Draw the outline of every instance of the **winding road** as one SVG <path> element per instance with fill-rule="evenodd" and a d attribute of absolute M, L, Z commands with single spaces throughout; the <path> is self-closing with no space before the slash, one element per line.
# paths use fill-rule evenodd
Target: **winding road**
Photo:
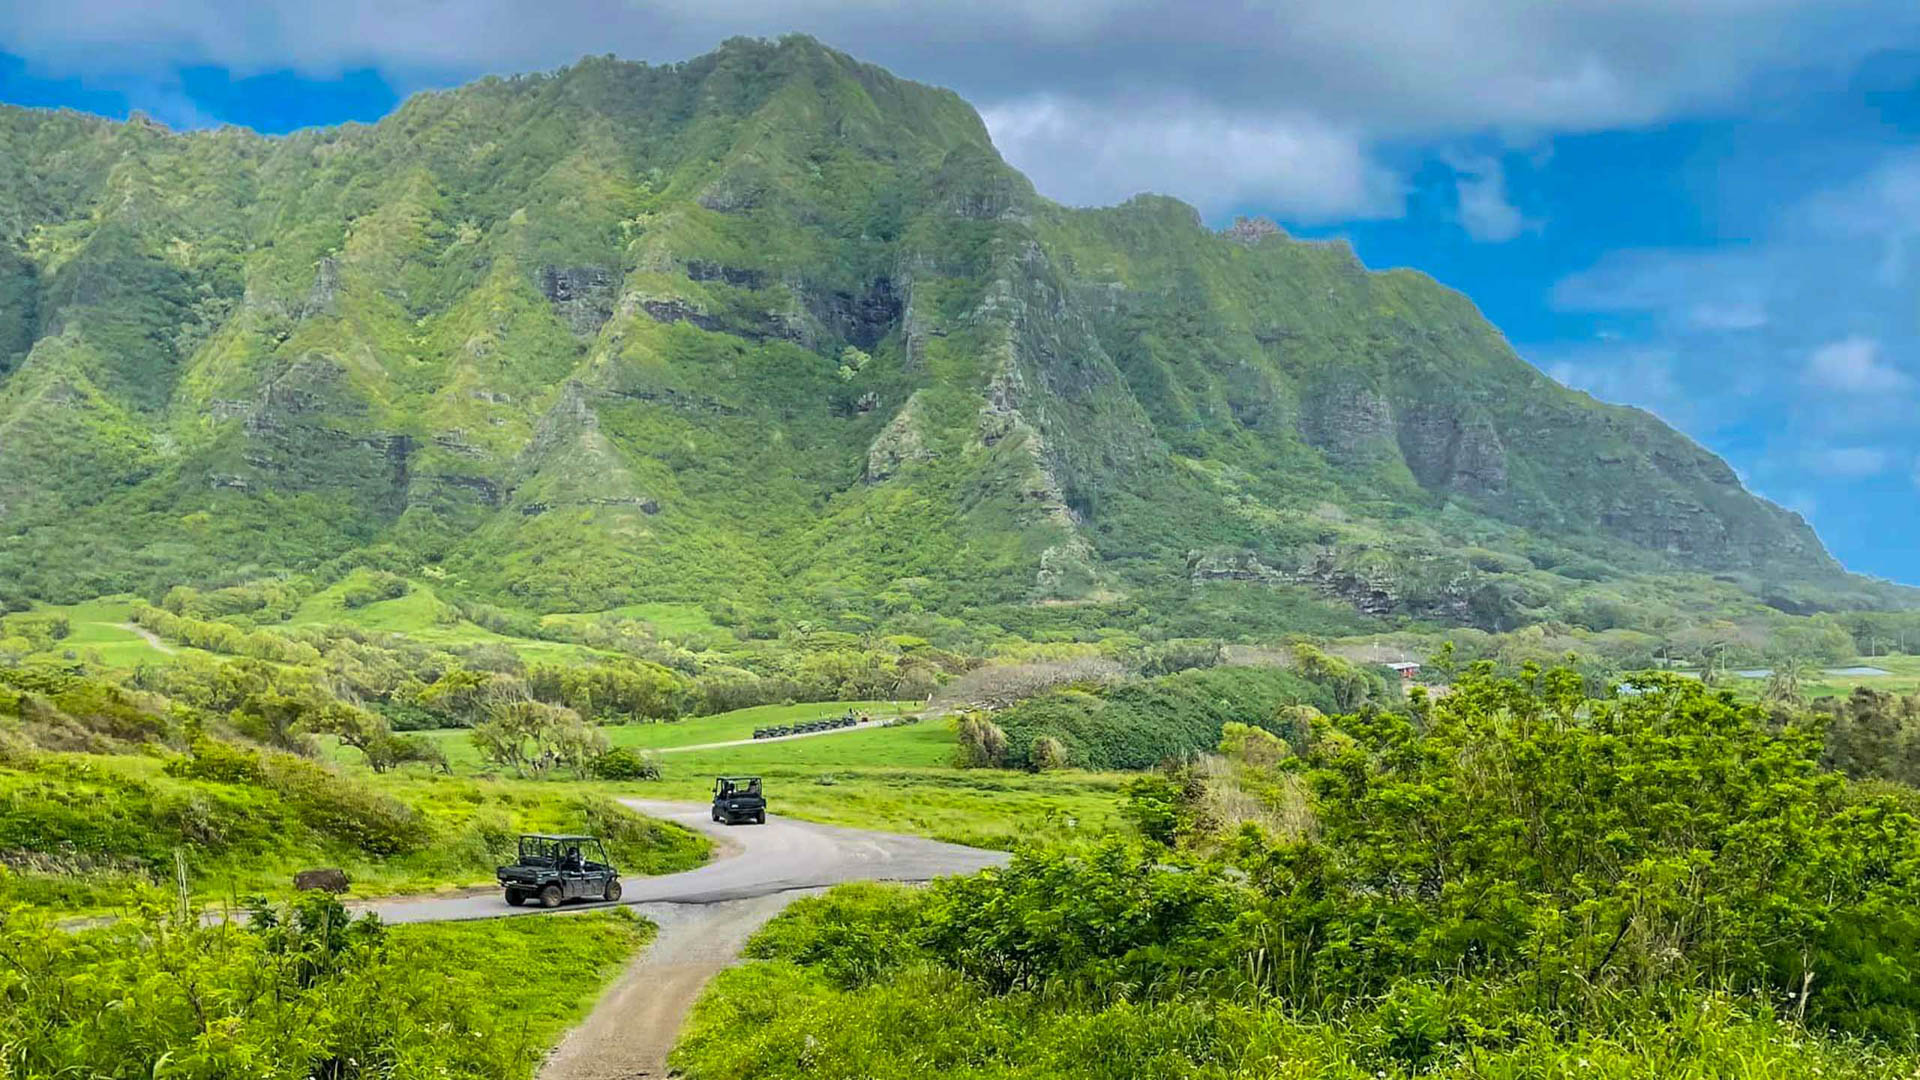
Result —
<path fill-rule="evenodd" d="M 636 907 L 660 926 L 656 939 L 603 996 L 590 1016 L 561 1042 L 539 1074 L 541 1080 L 633 1080 L 666 1076 L 665 1059 L 693 1002 L 713 975 L 736 961 L 747 939 L 796 896 L 842 883 L 867 880 L 917 882 L 1004 864 L 1006 854 L 907 836 L 822 825 L 769 815 L 765 825 L 724 826 L 711 821 L 708 805 L 626 799 L 622 803 L 639 812 L 678 823 L 716 838 L 716 860 L 694 870 L 669 875 L 624 878 L 622 904 Z M 555 911 L 508 907 L 497 890 L 482 894 L 374 901 L 351 906 L 395 923 L 561 915 L 613 906 L 605 903 L 569 905 Z"/>

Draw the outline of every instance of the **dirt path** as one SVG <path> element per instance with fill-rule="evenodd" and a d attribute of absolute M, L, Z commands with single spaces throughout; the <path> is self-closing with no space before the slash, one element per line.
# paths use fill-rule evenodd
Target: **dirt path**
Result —
<path fill-rule="evenodd" d="M 851 732 L 886 726 L 887 720 L 873 720 L 839 728 L 760 739 L 749 738 L 692 745 L 659 748 L 656 752 L 663 754 L 688 751 L 707 750 L 747 745 L 758 745 Z"/>
<path fill-rule="evenodd" d="M 657 939 L 605 994 L 587 1019 L 560 1042 L 538 1074 L 538 1080 L 634 1080 L 667 1076 L 666 1060 L 690 1011 L 711 977 L 736 962 L 748 938 L 801 893 L 792 892 L 707 905 L 649 904 L 638 909 L 661 926 Z"/>
<path fill-rule="evenodd" d="M 176 653 L 176 649 L 163 641 L 158 635 L 147 629 L 136 624 L 129 622 L 125 623 L 103 623 L 95 624 L 110 626 L 128 631 L 133 633 L 145 641 L 148 645 L 165 654 L 172 655 Z"/>

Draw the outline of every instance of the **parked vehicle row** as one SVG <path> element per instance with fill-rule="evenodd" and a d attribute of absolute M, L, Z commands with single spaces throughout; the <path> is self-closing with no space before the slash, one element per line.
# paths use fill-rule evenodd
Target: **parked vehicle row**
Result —
<path fill-rule="evenodd" d="M 867 717 L 849 712 L 842 716 L 802 722 L 797 724 L 756 728 L 753 734 L 754 739 L 776 738 L 800 734 L 807 734 L 851 727 L 863 722 Z"/>

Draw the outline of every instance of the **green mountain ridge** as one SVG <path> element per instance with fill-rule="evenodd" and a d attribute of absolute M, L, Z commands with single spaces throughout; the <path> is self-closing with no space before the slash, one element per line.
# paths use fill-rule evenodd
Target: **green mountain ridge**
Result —
<path fill-rule="evenodd" d="M 1213 233 L 1190 206 L 1154 195 L 1091 211 L 1052 204 L 1001 159 L 967 103 L 797 37 L 729 43 L 701 58 L 662 67 L 607 59 L 415 97 L 384 121 L 267 138 L 236 129 L 185 134 L 69 113 L 0 108 L 0 579 L 54 601 L 364 564 L 440 577 L 465 594 L 537 611 L 589 610 L 648 600 L 724 601 L 757 610 L 945 613 L 1031 605 L 1100 611 L 1207 595 L 1226 610 L 1327 603 L 1354 619 L 1406 617 L 1504 627 L 1582 609 L 1596 591 L 1699 578 L 1722 606 L 1759 600 L 1787 611 L 1910 605 L 1910 591 L 1846 574 L 1799 516 L 1745 492 L 1728 465 L 1654 418 L 1557 385 L 1519 357 L 1465 297 L 1411 271 L 1369 272 L 1344 244 L 1300 242 L 1261 222 Z"/>

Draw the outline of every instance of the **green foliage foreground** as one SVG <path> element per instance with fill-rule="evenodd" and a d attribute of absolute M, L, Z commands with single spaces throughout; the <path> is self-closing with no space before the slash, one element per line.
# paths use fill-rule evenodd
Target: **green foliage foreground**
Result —
<path fill-rule="evenodd" d="M 652 927 L 624 911 L 559 919 L 492 920 L 478 925 L 385 927 L 370 917 L 350 921 L 343 907 L 323 894 L 309 893 L 285 909 L 256 909 L 248 925 L 202 925 L 155 893 L 133 918 L 72 935 L 55 930 L 48 916 L 18 907 L 0 917 L 0 1079 L 63 1076 L 212 1080 L 246 1076 L 269 1080 L 460 1077 L 514 1080 L 528 1076 L 558 1033 L 579 1016 L 631 953 L 651 937 Z"/>
<path fill-rule="evenodd" d="M 1271 768 L 1307 794 L 1312 824 L 1285 837 L 1249 827 L 1168 847 L 1124 840 L 1024 850 L 1008 868 L 915 891 L 857 887 L 799 903 L 758 938 L 752 952 L 768 961 L 726 974 L 702 1004 L 676 1062 L 694 1080 L 745 1075 L 884 1076 L 1909 1076 L 1920 997 L 1907 969 L 1919 943 L 1920 835 L 1909 792 L 1861 788 L 1819 767 L 1819 730 L 1773 727 L 1763 712 L 1683 679 L 1659 678 L 1622 697 L 1589 700 L 1570 671 L 1499 681 L 1479 671 L 1438 703 L 1417 697 L 1407 715 L 1368 711 L 1316 724 Z"/>

